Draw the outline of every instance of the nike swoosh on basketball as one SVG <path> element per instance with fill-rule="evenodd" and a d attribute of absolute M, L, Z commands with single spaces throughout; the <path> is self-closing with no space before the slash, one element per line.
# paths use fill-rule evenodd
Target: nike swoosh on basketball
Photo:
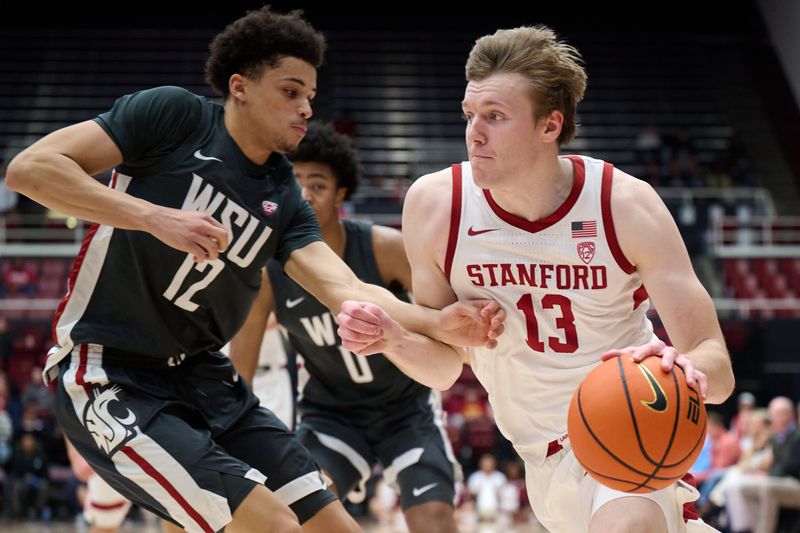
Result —
<path fill-rule="evenodd" d="M 438 485 L 438 483 L 431 483 L 431 484 L 423 486 L 424 487 L 414 487 L 412 491 L 414 497 L 418 497 Z"/>
<path fill-rule="evenodd" d="M 478 230 L 474 230 L 472 225 L 468 230 L 468 232 L 467 232 L 469 236 L 475 236 L 494 231 L 498 230 L 500 228 L 493 228 Z"/>
<path fill-rule="evenodd" d="M 206 156 L 203 155 L 200 150 L 198 150 L 193 154 L 195 158 L 202 160 L 212 160 L 220 162 L 222 162 L 222 160 L 218 158 L 214 157 Z"/>
<path fill-rule="evenodd" d="M 661 385 L 644 364 L 640 364 L 639 367 L 649 382 L 655 395 L 654 401 L 648 402 L 642 399 L 642 403 L 646 406 L 657 412 L 664 412 L 667 408 L 667 399 Z"/>
<path fill-rule="evenodd" d="M 294 300 L 290 299 L 286 299 L 286 308 L 289 309 L 293 308 L 300 304 L 305 299 L 305 295 L 301 297 Z"/>

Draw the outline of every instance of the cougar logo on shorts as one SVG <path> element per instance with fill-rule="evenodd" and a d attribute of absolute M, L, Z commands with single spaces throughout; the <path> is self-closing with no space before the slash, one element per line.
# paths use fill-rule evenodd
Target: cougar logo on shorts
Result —
<path fill-rule="evenodd" d="M 84 415 L 84 424 L 91 434 L 100 448 L 109 455 L 113 455 L 116 450 L 135 436 L 133 425 L 136 421 L 135 414 L 126 408 L 127 414 L 123 419 L 114 415 L 109 410 L 111 403 L 120 401 L 118 394 L 121 390 L 119 386 L 111 386 L 102 391 L 97 389 L 93 390 L 94 398 L 87 406 Z"/>

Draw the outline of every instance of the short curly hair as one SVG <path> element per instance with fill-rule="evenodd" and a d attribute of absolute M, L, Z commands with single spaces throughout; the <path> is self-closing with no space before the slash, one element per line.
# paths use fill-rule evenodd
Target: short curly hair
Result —
<path fill-rule="evenodd" d="M 345 200 L 349 199 L 356 191 L 361 180 L 362 168 L 357 156 L 355 146 L 349 137 L 335 131 L 331 124 L 314 122 L 309 125 L 308 132 L 295 151 L 288 154 L 288 158 L 293 162 L 312 162 L 328 164 L 336 177 L 338 188 L 345 187 L 347 191 Z"/>
<path fill-rule="evenodd" d="M 237 73 L 252 78 L 258 78 L 265 68 L 273 68 L 283 57 L 293 57 L 303 60 L 317 68 L 323 63 L 326 45 L 324 36 L 302 18 L 302 11 L 296 10 L 284 15 L 271 11 L 271 6 L 268 5 L 250 12 L 230 24 L 214 38 L 209 47 L 210 55 L 205 66 L 205 77 L 213 89 L 227 99 L 229 92 L 228 83 L 231 76 Z"/>

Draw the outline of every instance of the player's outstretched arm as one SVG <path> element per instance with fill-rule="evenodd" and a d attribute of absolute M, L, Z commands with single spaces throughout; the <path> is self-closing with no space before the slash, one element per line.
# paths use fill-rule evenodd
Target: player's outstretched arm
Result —
<path fill-rule="evenodd" d="M 265 269 L 262 269 L 261 287 L 244 324 L 231 341 L 230 350 L 230 356 L 238 373 L 248 381 L 252 383 L 258 365 L 260 350 L 270 313 L 274 311 L 275 306 L 274 297 L 270 281 Z"/>
<path fill-rule="evenodd" d="M 343 302 L 350 300 L 369 302 L 377 305 L 406 329 L 449 344 L 459 346 L 494 346 L 494 340 L 502 331 L 502 321 L 504 316 L 495 305 L 498 316 L 486 317 L 474 312 L 474 304 L 454 303 L 455 311 L 445 313 L 422 305 L 413 305 L 401 301 L 385 288 L 365 283 L 358 279 L 344 262 L 324 242 L 314 242 L 292 252 L 284 266 L 285 272 L 333 312 L 338 313 Z M 478 324 L 467 321 L 469 317 L 480 320 Z"/>
<path fill-rule="evenodd" d="M 626 258 L 639 271 L 646 289 L 665 326 L 674 349 L 656 341 L 640 347 L 628 347 L 639 359 L 654 354 L 662 357 L 662 366 L 666 371 L 676 363 L 686 371 L 688 384 L 697 386 L 708 403 L 721 403 L 730 396 L 734 387 L 734 378 L 730 359 L 721 330 L 712 299 L 695 274 L 687 251 L 675 222 L 661 199 L 651 186 L 615 169 L 611 200 L 614 224 L 620 245 Z M 620 351 L 612 351 L 602 356 L 606 358 L 616 355 Z"/>
<path fill-rule="evenodd" d="M 219 252 L 227 247 L 228 233 L 221 224 L 205 213 L 186 211 L 159 206 L 105 186 L 95 180 L 91 176 L 120 164 L 123 158 L 118 147 L 104 130 L 94 121 L 86 121 L 56 131 L 44 137 L 16 156 L 9 164 L 6 175 L 6 186 L 52 209 L 82 219 L 123 229 L 147 231 L 171 247 L 193 254 L 198 261 L 216 258 Z"/>

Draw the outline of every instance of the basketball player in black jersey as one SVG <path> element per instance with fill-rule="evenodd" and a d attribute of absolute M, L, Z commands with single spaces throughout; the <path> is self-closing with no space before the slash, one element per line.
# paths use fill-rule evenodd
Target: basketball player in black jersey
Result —
<path fill-rule="evenodd" d="M 7 168 L 6 185 L 53 209 L 94 222 L 73 266 L 67 295 L 59 305 L 54 322 L 55 345 L 47 359 L 46 377 L 58 381 L 56 413 L 66 435 L 101 477 L 128 499 L 189 531 L 301 531 L 353 531 L 358 528 L 326 486 L 312 457 L 271 413 L 263 409 L 220 349 L 242 325 L 260 286 L 262 266 L 276 257 L 288 274 L 335 311 L 347 297 L 378 302 L 410 329 L 423 357 L 458 358 L 450 343 L 494 345 L 503 316 L 494 303 L 478 302 L 440 312 L 400 302 L 386 290 L 362 283 L 322 241 L 313 211 L 303 199 L 286 156 L 304 137 L 316 88 L 316 70 L 323 58 L 325 39 L 295 12 L 283 16 L 263 7 L 233 22 L 212 41 L 205 77 L 223 98 L 222 106 L 178 87 L 161 87 L 121 97 L 107 114 L 51 133 L 18 155 Z M 115 167 L 110 187 L 101 186 L 91 175 Z"/>
<path fill-rule="evenodd" d="M 300 392 L 298 437 L 332 481 L 339 496 L 357 502 L 364 498 L 364 486 L 376 462 L 382 462 L 386 480 L 399 487 L 406 520 L 411 532 L 456 531 L 453 513 L 455 460 L 443 429 L 439 393 L 412 380 L 381 355 L 357 356 L 342 348 L 333 317 L 327 308 L 285 274 L 277 261 L 272 260 L 248 319 L 232 343 L 231 355 L 238 370 L 248 380 L 253 378 L 268 317 L 274 311 L 281 326 L 287 331 L 291 346 L 303 359 L 309 378 Z M 342 203 L 354 194 L 359 182 L 360 168 L 351 140 L 328 125 L 312 124 L 298 149 L 289 155 L 304 196 L 314 209 L 324 240 L 347 264 L 361 280 L 394 289 L 397 296 L 402 298 L 411 285 L 411 274 L 400 232 L 395 229 L 354 220 L 341 220 L 339 213 Z"/>

